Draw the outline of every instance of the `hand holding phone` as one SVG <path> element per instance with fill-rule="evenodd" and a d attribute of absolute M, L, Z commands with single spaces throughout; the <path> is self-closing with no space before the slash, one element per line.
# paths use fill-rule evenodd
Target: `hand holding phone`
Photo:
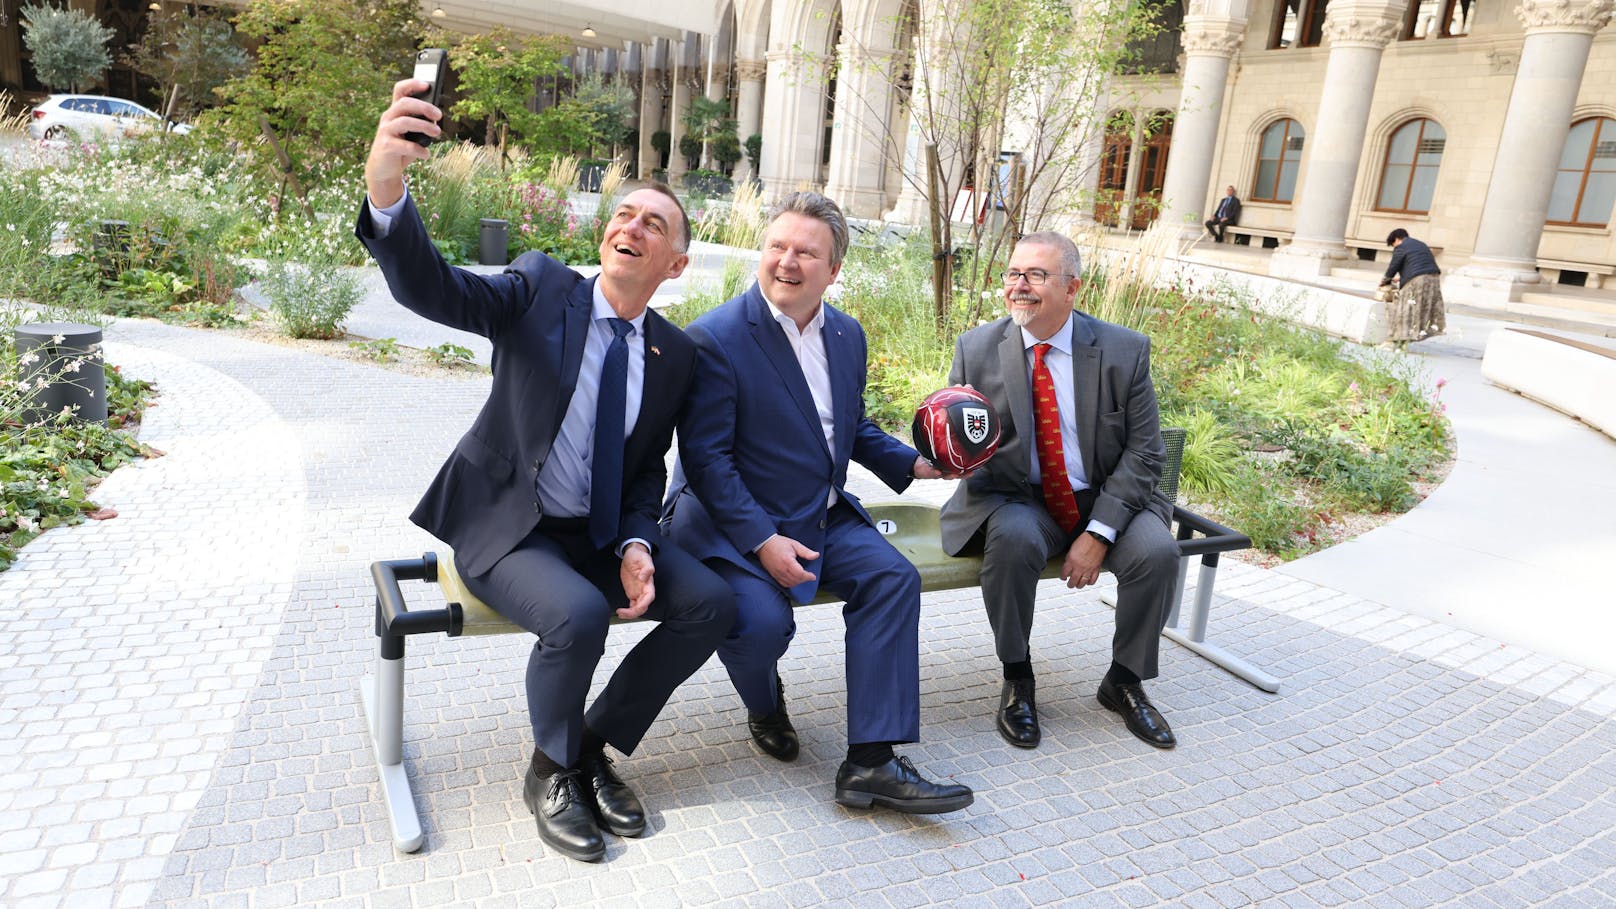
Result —
<path fill-rule="evenodd" d="M 447 60 L 446 50 L 437 48 L 430 48 L 419 51 L 414 58 L 413 79 L 431 83 L 430 89 L 411 95 L 417 99 L 424 100 L 436 107 L 440 107 L 443 78 Z M 411 132 L 405 134 L 405 138 L 423 147 L 428 147 L 435 139 L 425 133 Z"/>

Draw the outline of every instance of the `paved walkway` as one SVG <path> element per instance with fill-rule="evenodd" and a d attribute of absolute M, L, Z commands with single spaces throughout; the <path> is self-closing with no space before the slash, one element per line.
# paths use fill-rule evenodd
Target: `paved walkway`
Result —
<path fill-rule="evenodd" d="M 1037 640 L 1046 741 L 1035 754 L 1009 748 L 993 732 L 997 668 L 977 591 L 927 595 L 922 628 L 923 743 L 904 749 L 929 771 L 971 783 L 979 797 L 968 811 L 928 819 L 842 810 L 829 797 L 845 740 L 839 623 L 835 609 L 804 610 L 798 640 L 783 664 L 805 753 L 791 766 L 758 756 L 746 738 L 743 710 L 715 660 L 681 688 L 639 752 L 618 765 L 647 801 L 652 823 L 643 841 L 611 840 L 606 862 L 586 866 L 544 851 L 519 797 L 529 742 L 520 684 L 527 646 L 519 637 L 412 641 L 405 749 L 427 831 L 421 854 L 393 853 L 356 690 L 375 655 L 367 564 L 434 548 L 404 517 L 488 390 L 486 377 L 422 377 L 155 323 L 124 321 L 108 331 L 109 358 L 162 389 L 142 436 L 168 455 L 120 469 L 97 493 L 120 517 L 47 533 L 0 580 L 0 879 L 0 906 L 41 906 L 1024 906 L 1611 906 L 1616 887 L 1616 677 L 1553 647 L 1515 638 L 1524 621 L 1493 630 L 1409 608 L 1363 580 L 1388 571 L 1383 548 L 1339 547 L 1366 554 L 1324 582 L 1305 559 L 1277 572 L 1231 563 L 1220 575 L 1214 639 L 1286 679 L 1281 695 L 1263 694 L 1171 643 L 1151 692 L 1179 733 L 1180 748 L 1162 754 L 1135 741 L 1092 698 L 1107 659 L 1111 615 L 1096 592 L 1045 588 Z M 1463 469 L 1493 470 L 1510 507 L 1474 507 L 1464 514 L 1478 538 L 1530 538 L 1533 550 L 1603 545 L 1525 511 L 1536 477 L 1502 458 L 1515 448 L 1475 443 L 1472 429 L 1519 432 L 1522 448 L 1565 418 L 1504 408 L 1493 394 L 1450 394 Z M 1388 527 L 1430 580 L 1468 581 L 1476 565 L 1453 562 L 1418 521 L 1432 502 Z M 1503 586 L 1472 590 L 1472 600 L 1533 620 L 1553 605 Z M 1611 486 L 1586 483 L 1575 501 L 1590 514 L 1612 510 Z M 1582 460 L 1554 461 L 1550 471 L 1607 467 L 1614 443 Z M 612 665 L 646 628 L 615 629 L 604 664 Z M 1561 573 L 1591 579 L 1602 563 L 1567 559 Z M 1462 357 L 1432 352 L 1453 388 Z M 937 502 L 948 487 L 932 482 L 912 495 Z M 867 499 L 884 497 L 867 474 L 856 480 Z M 1572 623 L 1558 637 L 1589 636 Z"/>

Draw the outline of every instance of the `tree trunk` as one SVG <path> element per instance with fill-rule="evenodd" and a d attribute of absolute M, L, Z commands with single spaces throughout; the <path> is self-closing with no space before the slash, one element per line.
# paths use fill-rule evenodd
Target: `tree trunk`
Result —
<path fill-rule="evenodd" d="M 296 176 L 290 159 L 266 117 L 260 113 L 258 120 L 262 133 L 271 145 L 275 153 L 283 174 L 310 220 L 314 220 L 314 212 L 307 199 L 306 193 Z"/>
<path fill-rule="evenodd" d="M 930 215 L 933 261 L 934 305 L 934 320 L 937 333 L 941 337 L 946 328 L 946 322 L 952 294 L 952 270 L 951 225 L 942 199 L 946 188 L 941 184 L 940 165 L 936 144 L 928 144 L 926 148 L 927 164 L 927 196 Z"/>

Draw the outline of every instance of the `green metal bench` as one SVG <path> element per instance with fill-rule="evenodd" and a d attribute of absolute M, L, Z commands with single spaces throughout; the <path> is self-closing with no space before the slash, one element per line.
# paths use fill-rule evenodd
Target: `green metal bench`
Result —
<path fill-rule="evenodd" d="M 376 592 L 376 633 L 381 642 L 376 674 L 361 680 L 361 692 L 397 850 L 414 853 L 422 844 L 422 832 L 402 756 L 405 638 L 415 634 L 442 633 L 452 637 L 523 632 L 466 590 L 450 554 L 425 553 L 421 558 L 374 562 L 370 568 Z M 1281 681 L 1205 640 L 1219 554 L 1250 547 L 1249 538 L 1176 505 L 1173 512 L 1180 552 L 1179 575 L 1165 636 L 1266 691 L 1277 692 Z M 894 502 L 867 507 L 880 532 L 918 569 L 924 592 L 971 588 L 980 584 L 981 557 L 952 557 L 943 552 L 940 541 L 940 509 L 926 504 Z M 1169 453 L 1160 487 L 1170 500 L 1176 499 L 1185 435 L 1183 429 L 1163 429 Z M 419 580 L 438 584 L 445 603 L 440 608 L 408 609 L 399 581 Z M 1179 615 L 1189 561 L 1201 559 L 1196 594 L 1187 630 L 1179 631 Z M 1041 577 L 1058 579 L 1063 558 L 1052 558 Z M 839 602 L 837 597 L 823 592 L 808 605 Z M 1108 594 L 1101 599 L 1115 606 Z"/>

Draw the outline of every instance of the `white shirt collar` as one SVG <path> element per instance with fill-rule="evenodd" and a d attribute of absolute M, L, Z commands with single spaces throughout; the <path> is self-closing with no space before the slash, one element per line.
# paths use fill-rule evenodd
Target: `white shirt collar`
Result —
<path fill-rule="evenodd" d="M 796 324 L 794 319 L 787 315 L 774 304 L 760 288 L 759 292 L 775 320 L 784 326 L 788 323 L 794 330 Z M 816 308 L 815 314 L 806 327 L 799 332 L 805 334 L 812 330 L 822 330 L 825 320 L 825 306 L 822 300 Z"/>
<path fill-rule="evenodd" d="M 597 278 L 593 285 L 593 301 L 591 317 L 593 321 L 611 318 L 620 318 L 604 295 L 601 283 Z M 628 320 L 635 330 L 635 336 L 643 336 L 644 331 L 643 326 L 648 308 L 640 313 L 636 318 Z"/>
<path fill-rule="evenodd" d="M 1068 318 L 1059 330 L 1054 333 L 1047 341 L 1041 341 L 1032 335 L 1024 326 L 1021 329 L 1025 349 L 1030 349 L 1035 345 L 1041 343 L 1048 343 L 1055 349 L 1071 356 L 1072 352 L 1072 339 L 1073 323 L 1075 316 L 1075 310 L 1068 314 Z"/>

